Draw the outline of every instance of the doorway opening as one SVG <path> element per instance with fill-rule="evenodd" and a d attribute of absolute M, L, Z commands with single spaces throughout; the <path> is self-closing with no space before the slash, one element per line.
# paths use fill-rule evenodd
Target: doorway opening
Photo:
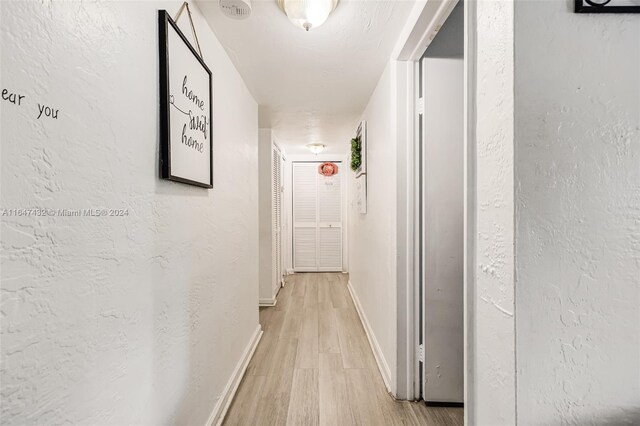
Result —
<path fill-rule="evenodd" d="M 464 272 L 464 177 L 465 115 L 464 6 L 461 0 L 455 6 L 417 64 L 417 137 L 418 141 L 417 160 L 417 236 L 419 249 L 417 255 L 417 333 L 419 349 L 416 380 L 419 397 L 429 404 L 461 406 L 464 401 Z"/>

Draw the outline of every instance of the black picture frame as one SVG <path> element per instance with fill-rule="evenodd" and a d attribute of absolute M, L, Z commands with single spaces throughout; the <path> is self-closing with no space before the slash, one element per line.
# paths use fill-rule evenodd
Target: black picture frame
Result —
<path fill-rule="evenodd" d="M 160 132 L 160 178 L 205 188 L 213 188 L 213 82 L 212 73 L 203 60 L 179 28 L 176 23 L 165 10 L 158 10 L 159 32 L 159 70 Z M 172 170 L 171 145 L 171 113 L 170 102 L 171 98 L 170 91 L 170 58 L 169 31 L 175 31 L 207 73 L 209 78 L 209 88 L 208 92 L 209 102 L 208 116 L 209 156 L 209 181 L 205 182 L 192 179 L 188 177 L 176 175 Z"/>
<path fill-rule="evenodd" d="M 574 0 L 574 9 L 575 13 L 640 13 L 640 6 L 621 6 L 609 5 L 617 0 L 608 0 L 610 1 L 602 0 Z"/>

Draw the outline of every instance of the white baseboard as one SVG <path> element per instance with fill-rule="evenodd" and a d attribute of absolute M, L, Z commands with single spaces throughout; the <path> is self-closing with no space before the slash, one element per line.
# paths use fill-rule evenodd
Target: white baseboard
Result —
<path fill-rule="evenodd" d="M 284 280 L 284 279 L 280 281 L 279 285 L 276 286 L 272 291 L 272 299 L 275 301 L 279 292 L 283 286 Z"/>
<path fill-rule="evenodd" d="M 257 328 L 252 336 L 232 374 L 230 379 L 224 389 L 220 397 L 207 421 L 206 426 L 221 425 L 238 388 L 250 361 L 261 338 L 263 333 L 261 326 L 258 324 Z"/>
<path fill-rule="evenodd" d="M 357 295 L 349 279 L 347 287 L 355 306 L 366 333 L 369 343 L 371 347 L 379 370 L 382 376 L 387 391 L 394 395 L 395 393 L 391 386 L 391 376 L 390 369 L 388 365 L 371 327 L 363 310 Z"/>
<path fill-rule="evenodd" d="M 277 296 L 282 286 L 282 282 L 280 286 L 275 287 L 272 291 L 272 296 L 270 299 L 266 298 L 260 298 L 259 301 L 259 306 L 262 307 L 271 307 L 276 306 L 277 302 Z"/>

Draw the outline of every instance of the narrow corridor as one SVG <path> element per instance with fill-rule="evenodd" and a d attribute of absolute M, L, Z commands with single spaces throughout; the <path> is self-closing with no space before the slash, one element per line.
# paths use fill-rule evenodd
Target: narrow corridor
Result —
<path fill-rule="evenodd" d="M 387 392 L 357 313 L 347 288 L 347 275 L 336 273 L 306 273 L 289 276 L 285 287 L 281 289 L 276 306 L 260 309 L 260 319 L 264 334 L 227 415 L 225 425 L 365 425 L 463 425 L 463 409 L 427 407 L 424 403 L 396 402 Z"/>

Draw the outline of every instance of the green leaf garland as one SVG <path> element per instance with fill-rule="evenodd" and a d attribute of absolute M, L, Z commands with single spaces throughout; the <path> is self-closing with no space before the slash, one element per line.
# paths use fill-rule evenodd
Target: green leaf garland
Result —
<path fill-rule="evenodd" d="M 362 148 L 361 139 L 359 135 L 358 137 L 351 139 L 351 168 L 354 172 L 358 170 L 362 163 L 362 151 L 361 153 Z"/>

